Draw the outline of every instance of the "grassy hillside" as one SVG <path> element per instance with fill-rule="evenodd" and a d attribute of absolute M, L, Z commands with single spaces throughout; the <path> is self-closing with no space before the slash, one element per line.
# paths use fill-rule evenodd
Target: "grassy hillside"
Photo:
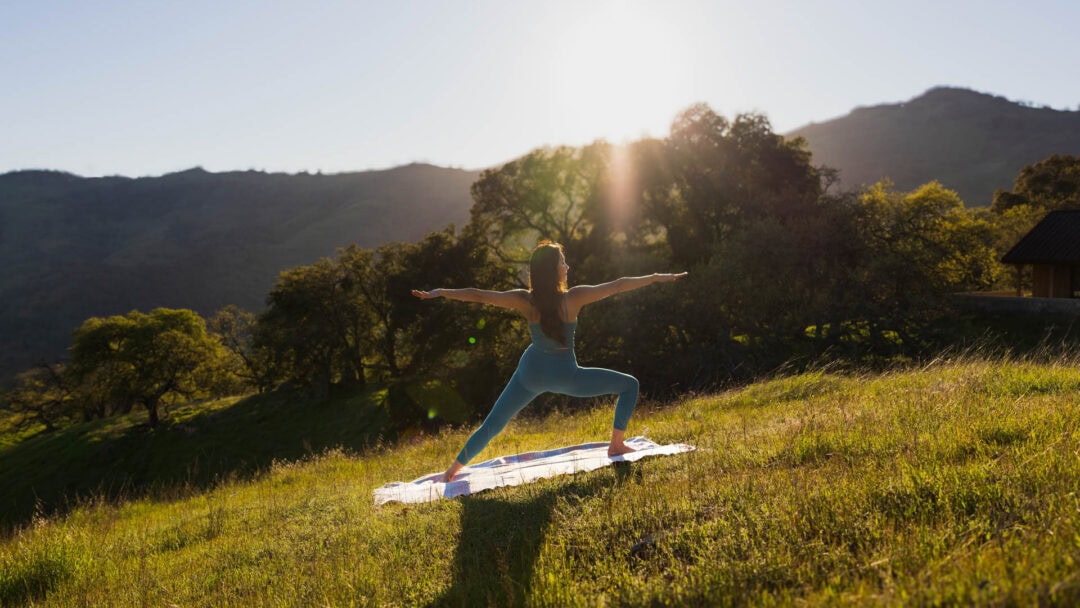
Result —
<path fill-rule="evenodd" d="M 35 513 L 52 515 L 65 512 L 79 496 L 111 499 L 174 494 L 179 486 L 193 492 L 208 489 L 222 479 L 249 479 L 269 469 L 275 460 L 293 461 L 337 447 L 357 452 L 374 443 L 387 424 L 381 391 L 370 390 L 356 394 L 336 395 L 326 402 L 311 403 L 298 393 L 271 394 L 175 407 L 153 432 L 147 427 L 144 409 L 126 417 L 101 420 L 50 433 L 39 433 L 21 441 L 12 433 L 3 434 L 5 424 L 0 420 L 0 530 L 28 521 Z"/>
<path fill-rule="evenodd" d="M 466 436 L 464 429 L 359 454 L 333 449 L 295 462 L 278 461 L 254 478 L 226 480 L 210 488 L 177 488 L 116 503 L 90 501 L 60 517 L 35 519 L 0 543 L 0 601 L 5 605 L 139 605 L 226 606 L 273 605 L 774 605 L 1076 604 L 1080 599 L 1080 421 L 1080 372 L 1071 360 L 1050 364 L 988 362 L 971 359 L 881 375 L 851 376 L 811 373 L 639 412 L 630 428 L 661 442 L 692 442 L 700 451 L 423 505 L 372 507 L 372 489 L 390 480 L 408 480 L 446 466 Z M 611 411 L 600 409 L 518 421 L 492 443 L 485 457 L 604 438 Z M 237 447 L 253 441 L 254 433 L 234 436 Z"/>

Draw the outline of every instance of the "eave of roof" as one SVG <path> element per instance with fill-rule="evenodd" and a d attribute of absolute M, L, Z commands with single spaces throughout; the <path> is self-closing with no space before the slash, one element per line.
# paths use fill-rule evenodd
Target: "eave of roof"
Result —
<path fill-rule="evenodd" d="M 1005 264 L 1080 264 L 1080 210 L 1060 210 L 1051 212 L 1046 216 L 1006 254 L 1000 259 Z"/>

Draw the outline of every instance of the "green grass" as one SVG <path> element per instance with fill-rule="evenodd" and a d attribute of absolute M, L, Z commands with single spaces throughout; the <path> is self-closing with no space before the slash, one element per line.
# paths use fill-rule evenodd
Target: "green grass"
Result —
<path fill-rule="evenodd" d="M 34 519 L 0 542 L 0 604 L 61 606 L 440 605 L 1074 605 L 1080 602 L 1080 370 L 1068 362 L 1045 364 L 967 360 L 878 375 L 801 374 L 658 408 L 641 407 L 629 429 L 661 442 L 690 442 L 699 451 L 422 505 L 372 507 L 372 489 L 390 480 L 409 480 L 444 467 L 460 447 L 468 430 L 456 430 L 367 451 L 329 450 L 294 461 L 276 461 L 260 474 L 167 496 L 159 492 L 121 501 L 86 502 L 56 517 Z M 604 438 L 610 420 L 609 408 L 514 421 L 491 445 L 483 457 Z"/>
<path fill-rule="evenodd" d="M 223 479 L 247 480 L 266 472 L 276 460 L 294 461 L 336 447 L 359 451 L 375 442 L 386 423 L 385 411 L 377 405 L 382 393 L 372 390 L 336 395 L 324 403 L 310 403 L 297 394 L 268 394 L 174 407 L 155 430 L 147 428 L 145 411 L 77 425 L 51 433 L 38 433 L 22 439 L 10 432 L 0 440 L 0 530 L 28 521 L 34 514 L 61 514 L 83 499 L 117 499 L 159 495 L 175 496 L 180 492 L 198 492 L 212 488 Z"/>

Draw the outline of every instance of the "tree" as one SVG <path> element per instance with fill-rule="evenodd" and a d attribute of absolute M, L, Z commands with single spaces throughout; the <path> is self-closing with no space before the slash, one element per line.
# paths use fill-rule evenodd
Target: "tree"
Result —
<path fill-rule="evenodd" d="M 217 336 L 227 353 L 231 355 L 226 365 L 230 372 L 261 392 L 272 390 L 280 378 L 280 372 L 274 364 L 275 360 L 269 349 L 257 343 L 257 316 L 234 305 L 228 305 L 216 313 L 208 322 L 208 329 Z"/>
<path fill-rule="evenodd" d="M 574 267 L 584 267 L 595 246 L 609 242 L 611 227 L 607 205 L 611 202 L 604 187 L 608 178 L 612 145 L 599 141 L 580 148 L 569 147 L 541 148 L 497 168 L 484 171 L 472 187 L 473 204 L 468 231 L 482 236 L 490 246 L 492 252 L 504 262 L 523 266 L 528 260 L 532 249 L 541 237 L 563 243 L 568 263 Z"/>
<path fill-rule="evenodd" d="M 43 425 L 45 432 L 55 431 L 59 424 L 69 417 L 75 409 L 72 392 L 64 378 L 64 367 L 43 364 L 35 368 L 19 374 L 16 378 L 15 386 L 6 395 L 4 399 L 9 410 L 22 416 L 18 424 L 22 429 L 35 424 Z"/>
<path fill-rule="evenodd" d="M 995 192 L 991 206 L 992 211 L 1000 214 L 1011 208 L 1027 204 L 1044 212 L 1055 210 L 1080 208 L 1080 157 L 1054 154 L 1043 160 L 1023 167 L 1015 180 L 1012 191 L 999 190 Z"/>
<path fill-rule="evenodd" d="M 395 300 L 390 292 L 388 281 L 397 263 L 396 253 L 403 245 L 399 243 L 388 243 L 375 250 L 363 249 L 353 245 L 341 251 L 338 262 L 341 267 L 346 287 L 354 296 L 364 313 L 355 317 L 354 329 L 357 337 L 353 348 L 349 349 L 349 356 L 361 361 L 367 359 L 367 368 L 383 370 L 392 378 L 399 377 L 398 340 L 393 324 L 393 317 L 395 313 Z"/>
<path fill-rule="evenodd" d="M 824 195 L 835 172 L 813 166 L 805 142 L 776 135 L 765 117 L 745 113 L 730 121 L 701 103 L 678 115 L 666 140 L 642 140 L 629 148 L 636 192 L 630 197 L 638 206 L 635 229 L 624 232 L 626 246 L 605 270 L 606 277 L 664 269 L 691 271 L 678 291 L 656 290 L 601 303 L 586 312 L 579 342 L 583 357 L 598 364 L 632 370 L 648 386 L 670 386 L 675 383 L 708 384 L 722 376 L 776 365 L 792 355 L 794 342 L 805 339 L 805 328 L 819 317 L 832 288 L 832 266 L 844 244 L 838 231 L 846 212 Z"/>
<path fill-rule="evenodd" d="M 506 289 L 514 287 L 517 274 L 512 267 L 500 261 L 481 234 L 466 231 L 458 236 L 452 226 L 442 231 L 430 233 L 420 242 L 413 244 L 394 243 L 379 248 L 375 274 L 383 303 L 379 306 L 386 312 L 376 333 L 380 343 L 378 352 L 388 372 L 391 414 L 397 424 L 407 425 L 433 419 L 461 422 L 474 412 L 490 405 L 509 373 L 524 344 L 524 327 L 513 313 L 495 308 L 446 301 L 422 302 L 411 295 L 411 289 L 474 286 L 489 289 Z"/>
<path fill-rule="evenodd" d="M 653 182 L 644 196 L 647 214 L 664 229 L 674 262 L 683 269 L 706 263 L 732 231 L 744 222 L 773 216 L 784 224 L 801 221 L 823 192 L 822 173 L 810 164 L 810 154 L 803 139 L 787 140 L 773 132 L 767 119 L 757 114 L 740 114 L 731 123 L 702 103 L 683 111 L 676 119 L 666 142 L 664 157 L 671 183 Z"/>
<path fill-rule="evenodd" d="M 422 303 L 410 294 L 413 288 L 478 286 L 493 289 L 513 288 L 517 275 L 513 268 L 499 261 L 479 231 L 466 231 L 459 236 L 453 226 L 429 234 L 418 243 L 388 243 L 374 250 L 353 246 L 340 250 L 337 257 L 282 272 L 268 297 L 268 308 L 255 322 L 253 348 L 264 349 L 279 377 L 316 390 L 316 398 L 326 396 L 334 383 L 374 381 L 389 389 L 389 408 L 396 425 L 412 425 L 434 416 L 460 422 L 478 405 L 487 401 L 502 379 L 491 376 L 514 363 L 512 350 L 521 348 L 521 332 L 515 332 L 511 314 L 482 307 L 456 308 L 439 303 Z M 237 325 L 234 318 L 222 326 Z M 226 343 L 241 341 L 226 337 Z"/>
<path fill-rule="evenodd" d="M 861 250 L 849 290 L 860 302 L 854 316 L 869 324 L 871 340 L 881 344 L 889 340 L 887 335 L 896 335 L 909 349 L 923 326 L 947 309 L 947 295 L 954 292 L 988 288 L 998 280 L 999 267 L 995 266 L 994 233 L 991 224 L 965 208 L 957 193 L 933 181 L 907 193 L 895 191 L 889 181 L 876 184 L 861 195 L 856 212 L 856 237 Z"/>
<path fill-rule="evenodd" d="M 353 286 L 344 280 L 340 265 L 326 257 L 313 264 L 286 270 L 280 274 L 267 299 L 268 309 L 259 317 L 257 346 L 272 350 L 272 358 L 289 379 L 314 389 L 316 398 L 325 399 L 331 384 L 343 377 L 362 384 L 364 378 L 362 362 L 341 355 L 354 349 L 359 336 L 355 329 L 358 319 L 366 314 L 352 290 Z"/>
<path fill-rule="evenodd" d="M 190 398 L 206 390 L 220 362 L 220 343 L 207 333 L 204 320 L 192 310 L 159 308 L 147 314 L 135 310 L 124 316 L 88 319 L 76 330 L 71 351 L 71 369 L 76 382 L 104 381 L 108 393 L 129 403 L 141 403 L 148 411 L 150 427 L 156 427 L 159 421 L 159 408 L 163 401 L 177 397 Z"/>

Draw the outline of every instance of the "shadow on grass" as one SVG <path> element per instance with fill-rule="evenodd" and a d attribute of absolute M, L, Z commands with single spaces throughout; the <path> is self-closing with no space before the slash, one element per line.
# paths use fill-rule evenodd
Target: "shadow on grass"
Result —
<path fill-rule="evenodd" d="M 223 480 L 252 478 L 268 470 L 275 460 L 294 460 L 336 448 L 359 452 L 375 443 L 388 426 L 384 408 L 378 407 L 375 389 L 336 393 L 324 402 L 312 402 L 295 393 L 276 393 L 247 397 L 232 405 L 214 410 L 192 406 L 179 407 L 153 431 L 144 424 L 145 413 L 93 422 L 30 438 L 0 452 L 0 533 L 7 534 L 13 528 L 27 523 L 37 512 L 44 515 L 63 514 L 84 500 L 106 501 L 145 497 L 168 499 L 209 488 Z"/>
<path fill-rule="evenodd" d="M 461 533 L 454 561 L 453 585 L 431 606 L 518 606 L 527 604 L 536 563 L 559 498 L 573 497 L 583 499 L 607 492 L 627 479 L 640 474 L 633 463 L 614 464 L 615 480 L 598 472 L 574 477 L 570 483 L 538 491 L 528 491 L 537 486 L 524 486 L 515 498 L 493 497 L 488 493 L 462 499 Z"/>

